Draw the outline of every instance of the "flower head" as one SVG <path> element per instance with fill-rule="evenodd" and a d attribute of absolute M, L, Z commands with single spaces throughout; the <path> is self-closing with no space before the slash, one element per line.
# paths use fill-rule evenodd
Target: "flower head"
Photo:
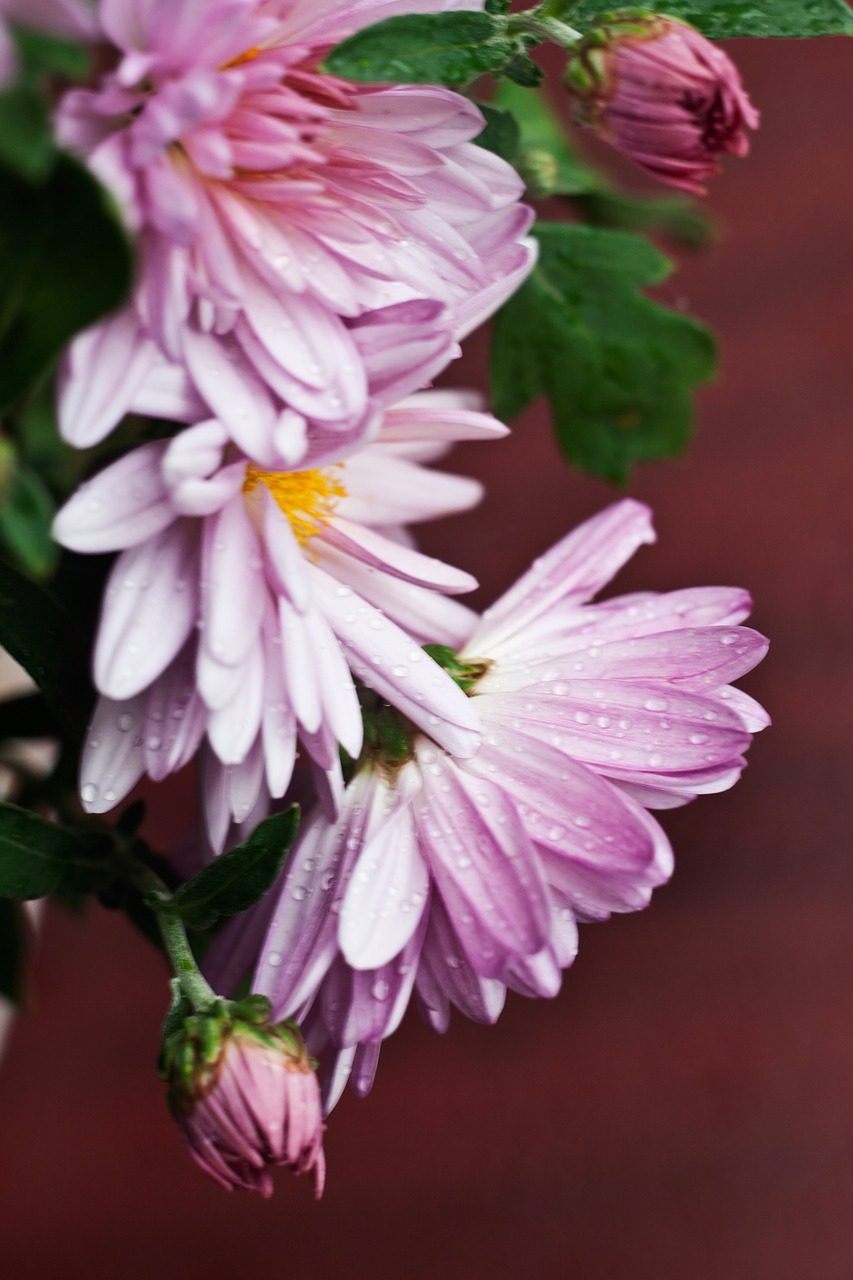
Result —
<path fill-rule="evenodd" d="M 483 127 L 482 114 L 470 101 L 441 87 L 370 87 L 341 81 L 319 70 L 323 53 L 346 34 L 401 8 L 441 10 L 445 0 L 415 3 L 298 0 L 181 0 L 152 4 L 136 0 L 101 0 L 102 33 L 117 48 L 118 64 L 97 90 L 67 93 L 58 123 L 61 141 L 82 153 L 119 200 L 141 246 L 138 282 L 131 305 L 80 337 L 70 350 L 59 420 L 67 439 L 82 446 L 102 438 L 130 406 L 135 395 L 167 367 L 202 410 L 195 419 L 215 414 L 245 455 L 270 468 L 292 460 L 295 423 L 306 437 L 370 429 L 372 408 L 418 389 L 456 353 L 456 340 L 499 305 L 533 263 L 525 236 L 532 214 L 518 204 L 522 183 L 508 164 L 471 142 Z"/>
<path fill-rule="evenodd" d="M 757 128 L 760 118 L 743 88 L 738 71 L 726 54 L 691 26 L 676 19 L 635 10 L 602 15 L 603 22 L 580 45 L 569 62 L 565 81 L 576 102 L 578 118 L 601 134 L 607 141 L 662 181 L 695 194 L 704 194 L 704 181 L 719 171 L 718 155 L 725 153 L 745 156 L 749 148 L 746 128 Z"/>
<path fill-rule="evenodd" d="M 285 1165 L 296 1173 L 313 1172 L 317 1197 L 322 1194 L 324 1180 L 323 1129 L 319 1089 L 313 1065 L 297 1028 L 289 1023 L 270 1024 L 268 1001 L 251 997 L 225 1014 L 216 1009 L 187 1017 L 178 1029 L 167 1036 L 163 1048 L 163 1073 L 169 1084 L 169 1106 L 199 1167 L 228 1189 L 257 1190 L 266 1198 L 273 1193 L 272 1168 Z"/>
<path fill-rule="evenodd" d="M 352 674 L 461 756 L 476 749 L 478 719 L 468 698 L 420 646 L 431 639 L 458 646 L 470 630 L 474 614 L 449 596 L 472 589 L 475 579 L 406 545 L 402 526 L 467 508 L 481 496 L 478 483 L 425 467 L 455 439 L 502 436 L 506 428 L 471 407 L 471 396 L 428 391 L 386 413 L 373 444 L 340 462 L 309 455 L 309 468 L 267 472 L 233 449 L 222 423 L 209 419 L 169 439 L 143 445 L 101 471 L 75 494 L 56 518 L 55 537 L 77 552 L 120 551 L 107 584 L 94 656 L 94 680 L 101 695 L 83 753 L 80 794 L 88 811 L 104 812 L 119 802 L 145 771 L 158 780 L 186 764 L 203 741 L 206 813 L 211 844 L 220 850 L 231 820 L 244 822 L 257 806 L 284 795 L 292 774 L 297 737 L 318 768 L 338 778 L 340 744 L 356 759 L 362 748 L 362 719 Z"/>
<path fill-rule="evenodd" d="M 734 784 L 752 733 L 768 723 L 762 708 L 729 684 L 758 662 L 767 648 L 763 637 L 740 624 L 750 605 L 744 592 L 724 588 L 623 596 L 597 605 L 589 602 L 638 546 L 652 539 L 648 510 L 625 500 L 588 522 L 552 549 L 475 625 L 462 651 L 443 660 L 475 705 L 484 735 L 475 755 L 461 759 L 419 731 L 374 732 L 335 821 L 318 812 L 306 824 L 289 860 L 277 905 L 263 913 L 266 932 L 253 982 L 280 1015 L 297 1016 L 315 1053 L 329 1043 L 338 1057 L 326 1095 L 332 1097 L 354 1063 L 362 1088 L 369 1087 L 381 1040 L 395 1029 L 412 995 L 437 1030 L 446 1027 L 451 1003 L 476 1020 L 493 1021 L 500 1012 L 507 987 L 528 995 L 553 996 L 576 949 L 576 923 L 641 908 L 673 869 L 669 843 L 648 808 L 667 807 Z M 225 941 L 211 961 L 228 960 Z"/>

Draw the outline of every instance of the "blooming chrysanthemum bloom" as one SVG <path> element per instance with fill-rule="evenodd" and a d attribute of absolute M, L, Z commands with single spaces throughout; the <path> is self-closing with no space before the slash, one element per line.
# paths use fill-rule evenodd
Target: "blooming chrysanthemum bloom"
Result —
<path fill-rule="evenodd" d="M 737 69 L 725 53 L 690 25 L 668 17 L 627 11 L 610 15 L 581 44 L 570 60 L 565 81 L 578 103 L 578 119 L 596 129 L 607 141 L 662 181 L 694 194 L 704 194 L 704 182 L 719 171 L 718 155 L 725 153 L 745 156 L 749 149 L 746 128 L 758 128 L 759 116 L 744 89 Z"/>
<path fill-rule="evenodd" d="M 102 438 L 125 412 L 159 359 L 183 370 L 196 393 L 247 455 L 266 467 L 291 458 L 279 448 L 283 412 L 332 433 L 366 426 L 381 364 L 420 367 L 420 383 L 393 390 L 398 398 L 422 384 L 453 356 L 457 339 L 491 313 L 522 279 L 532 262 L 532 245 L 524 239 L 532 214 L 518 203 L 523 186 L 509 164 L 471 142 L 484 125 L 477 106 L 442 87 L 370 87 L 343 82 L 319 70 L 322 53 L 353 30 L 398 12 L 482 7 L 478 0 L 325 0 L 101 0 L 102 32 L 120 51 L 119 64 L 98 89 L 67 93 L 57 126 L 63 143 L 82 153 L 119 200 L 139 240 L 140 260 L 132 304 L 78 338 L 71 350 L 60 408 L 60 425 L 67 439 L 81 446 Z"/>
<path fill-rule="evenodd" d="M 666 806 L 730 786 L 739 774 L 750 735 L 768 722 L 760 706 L 728 683 L 748 671 L 767 650 L 763 636 L 740 625 L 750 606 L 744 591 L 722 588 L 624 596 L 597 605 L 589 602 L 640 544 L 653 540 L 648 510 L 625 500 L 588 522 L 549 551 L 476 625 L 450 668 L 473 700 L 484 732 L 478 753 L 463 760 L 421 731 L 400 723 L 396 749 L 385 731 L 363 756 L 336 821 L 315 812 L 291 853 L 278 899 L 237 931 L 267 927 L 253 986 L 270 998 L 276 1016 L 296 1016 L 316 1053 L 328 1041 L 340 1054 L 327 1090 L 332 1097 L 354 1062 L 357 1087 L 368 1088 L 381 1040 L 395 1028 L 413 992 L 433 1026 L 444 1029 L 452 1003 L 473 1019 L 492 1021 L 500 1012 L 507 986 L 528 995 L 553 996 L 576 950 L 575 922 L 641 908 L 672 869 L 671 850 L 648 806 Z M 220 980 L 230 979 L 227 938 L 212 958 Z"/>
<path fill-rule="evenodd" d="M 95 25 L 93 13 L 86 0 L 0 0 L 0 88 L 13 78 L 18 66 L 13 41 L 6 23 L 37 29 L 54 35 L 76 39 L 85 39 L 94 35 Z"/>
<path fill-rule="evenodd" d="M 230 820 L 244 821 L 260 798 L 281 797 L 291 779 L 297 735 L 320 769 L 339 773 L 339 743 L 356 759 L 362 747 L 362 717 L 350 670 L 449 749 L 463 756 L 477 748 L 477 714 L 458 686 L 419 646 L 428 639 L 458 646 L 471 629 L 473 614 L 448 596 L 476 586 L 470 575 L 417 552 L 403 540 L 402 524 L 450 514 L 478 501 L 479 483 L 423 467 L 455 439 L 499 437 L 507 429 L 471 407 L 471 397 L 450 392 L 425 392 L 385 414 L 376 442 L 340 464 L 286 472 L 265 472 L 237 453 L 216 419 L 190 427 L 172 439 L 143 444 L 100 472 L 67 503 L 54 523 L 56 540 L 78 552 L 120 551 L 108 581 L 94 655 L 94 675 L 100 698 L 82 758 L 81 796 L 88 811 L 104 812 L 118 803 L 144 772 L 159 780 L 189 761 L 205 737 L 205 796 L 211 841 L 221 848 Z"/>
<path fill-rule="evenodd" d="M 238 1007 L 244 1016 L 224 1017 L 215 1012 L 191 1016 L 164 1044 L 163 1072 L 169 1082 L 169 1102 L 174 1116 L 195 1160 L 203 1170 L 227 1189 L 254 1190 L 269 1198 L 273 1189 L 271 1169 L 284 1165 L 296 1173 L 313 1172 L 317 1197 L 323 1193 L 325 1166 L 322 1142 L 323 1125 L 319 1085 L 299 1031 L 290 1024 L 270 1025 L 267 1001 L 250 999 Z"/>

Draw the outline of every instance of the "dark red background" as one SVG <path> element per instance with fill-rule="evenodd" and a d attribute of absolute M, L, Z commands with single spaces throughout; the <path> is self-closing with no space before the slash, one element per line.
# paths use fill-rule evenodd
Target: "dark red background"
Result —
<path fill-rule="evenodd" d="M 747 585 L 756 597 L 755 623 L 773 638 L 771 657 L 746 684 L 772 711 L 776 725 L 756 742 L 747 774 L 736 790 L 668 816 L 678 871 L 647 912 L 583 930 L 579 960 L 553 1003 L 511 998 L 497 1029 L 456 1020 L 442 1039 L 412 1020 L 385 1048 L 375 1091 L 366 1102 L 346 1097 L 329 1122 L 329 1191 L 317 1206 L 307 1185 L 281 1175 L 272 1202 L 225 1195 L 195 1170 L 172 1129 L 153 1067 L 167 990 L 159 959 L 121 920 L 94 909 L 86 922 L 50 912 L 39 951 L 31 1011 L 17 1029 L 0 1077 L 0 1267 L 11 1280 L 191 1280 L 257 1271 L 369 1280 L 535 1276 L 581 1280 L 848 1280 L 853 1274 L 853 861 L 851 857 L 853 513 L 849 498 L 853 460 L 853 42 L 733 45 L 764 122 L 749 162 L 730 164 L 711 194 L 727 236 L 705 257 L 684 263 L 668 292 L 721 334 L 722 379 L 701 395 L 697 438 L 685 459 L 644 468 L 630 490 L 654 506 L 661 544 L 640 554 L 619 582 L 626 589 L 722 582 Z M 486 601 L 569 526 L 613 498 L 607 486 L 572 475 L 557 461 L 543 412 L 531 412 L 507 442 L 458 451 L 456 466 L 485 476 L 490 494 L 479 512 L 432 530 L 427 545 L 480 574 Z M 483 354 L 476 341 L 466 369 L 474 377 Z"/>

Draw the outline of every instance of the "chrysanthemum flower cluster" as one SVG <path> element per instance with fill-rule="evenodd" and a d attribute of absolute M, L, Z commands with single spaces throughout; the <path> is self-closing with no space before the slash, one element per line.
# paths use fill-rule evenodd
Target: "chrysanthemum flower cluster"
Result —
<path fill-rule="evenodd" d="M 451 1006 L 477 1021 L 494 1022 L 508 993 L 553 997 L 576 953 L 578 924 L 641 908 L 673 869 L 669 841 L 651 813 L 733 785 L 764 711 L 731 684 L 763 657 L 765 640 L 743 625 L 750 601 L 740 589 L 704 588 L 595 600 L 621 566 L 653 534 L 648 509 L 625 499 L 566 536 L 480 618 L 459 600 L 475 579 L 415 548 L 412 526 L 466 509 L 481 497 L 478 483 L 432 467 L 454 441 L 496 439 L 506 432 L 471 392 L 431 388 L 469 332 L 488 318 L 530 273 L 536 257 L 521 181 L 509 163 L 477 144 L 484 116 L 469 99 L 444 87 L 355 85 L 325 73 L 323 55 L 352 32 L 388 16 L 484 7 L 471 0 L 100 0 L 97 35 L 113 52 L 99 84 L 64 94 L 57 135 L 109 188 L 139 249 L 135 283 L 128 304 L 76 338 L 63 360 L 58 418 L 66 441 L 82 448 L 106 439 L 127 413 L 154 419 L 156 429 L 87 479 L 55 520 L 55 539 L 76 553 L 113 553 L 92 660 L 98 699 L 81 756 L 80 801 L 91 815 L 114 810 L 145 774 L 156 782 L 194 762 L 201 807 L 190 860 L 208 865 L 298 798 L 306 816 L 277 885 L 217 935 L 203 968 L 221 1000 L 167 1041 L 173 1105 L 199 1164 L 225 1184 L 269 1190 L 272 1164 L 322 1172 L 320 1090 L 307 1053 L 317 1055 L 327 1112 L 350 1077 L 359 1094 L 370 1089 L 381 1045 L 413 1003 L 437 1031 L 447 1028 Z M 247 981 L 262 1000 L 250 1017 L 227 1003 Z"/>

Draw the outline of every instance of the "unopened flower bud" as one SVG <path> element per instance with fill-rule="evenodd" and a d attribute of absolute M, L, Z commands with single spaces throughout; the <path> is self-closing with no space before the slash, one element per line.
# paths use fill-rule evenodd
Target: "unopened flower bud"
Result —
<path fill-rule="evenodd" d="M 259 1191 L 267 1198 L 273 1191 L 271 1168 L 283 1164 L 297 1173 L 313 1172 L 317 1197 L 322 1193 L 325 1167 L 322 1145 L 322 1109 L 317 1078 L 303 1041 L 294 1023 L 270 1023 L 268 1000 L 253 996 L 240 1004 L 215 1005 L 207 1012 L 188 1016 L 164 1038 L 163 1073 L 169 1084 L 169 1105 L 191 1152 L 202 1169 L 225 1187 Z"/>
<path fill-rule="evenodd" d="M 601 15 L 600 25 L 586 36 L 571 56 L 564 81 L 576 103 L 576 117 L 661 181 L 695 194 L 704 194 L 704 181 L 719 172 L 718 154 L 746 155 L 749 148 L 746 128 L 757 128 L 760 118 L 744 90 L 738 71 L 727 55 L 691 26 L 678 20 L 633 9 Z"/>

